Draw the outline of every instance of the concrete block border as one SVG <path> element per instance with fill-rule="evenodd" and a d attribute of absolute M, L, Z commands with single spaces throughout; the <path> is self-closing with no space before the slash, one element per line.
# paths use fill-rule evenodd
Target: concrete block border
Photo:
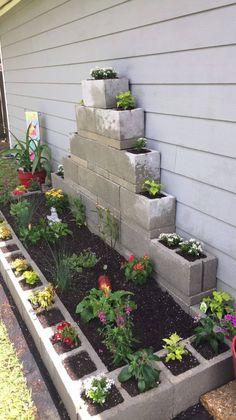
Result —
<path fill-rule="evenodd" d="M 194 348 L 192 348 L 190 339 L 184 341 L 191 352 L 200 361 L 198 366 L 176 377 L 164 366 L 162 362 L 157 362 L 157 367 L 161 369 L 161 384 L 156 388 L 132 398 L 121 386 L 117 379 L 120 369 L 108 373 L 106 368 L 80 329 L 57 296 L 53 307 L 60 310 L 64 318 L 70 322 L 77 329 L 81 339 L 81 346 L 65 354 L 58 355 L 54 349 L 50 339 L 54 331 L 54 327 L 43 328 L 28 299 L 29 291 L 23 291 L 19 283 L 21 278 L 15 276 L 6 258 L 20 252 L 29 262 L 33 269 L 38 272 L 43 285 L 33 290 L 38 290 L 49 283 L 19 240 L 12 229 L 12 239 L 8 241 L 0 241 L 0 267 L 2 275 L 25 322 L 33 338 L 41 356 L 72 420 L 87 420 L 91 418 L 99 420 L 124 420 L 135 416 L 139 420 L 146 418 L 150 420 L 168 420 L 192 404 L 197 402 L 200 395 L 232 379 L 233 374 L 231 349 L 207 362 Z M 80 396 L 82 380 L 72 380 L 67 373 L 62 363 L 69 356 L 80 352 L 85 349 L 98 369 L 92 375 L 103 372 L 109 377 L 115 380 L 115 384 L 124 399 L 122 403 L 93 417 L 88 414 L 85 403 Z M 1 249 L 10 244 L 17 244 L 18 250 L 4 253 Z M 160 356 L 164 355 L 163 350 L 155 353 Z"/>

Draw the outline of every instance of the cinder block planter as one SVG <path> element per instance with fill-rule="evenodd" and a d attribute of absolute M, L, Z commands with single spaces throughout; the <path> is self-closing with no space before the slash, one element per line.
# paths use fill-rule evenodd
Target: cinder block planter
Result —
<path fill-rule="evenodd" d="M 147 231 L 149 238 L 155 238 L 162 232 L 175 232 L 175 214 L 176 200 L 173 196 L 166 194 L 166 197 L 159 199 L 150 199 L 142 195 L 133 193 L 124 188 L 121 188 L 120 193 L 120 197 L 121 215 L 123 220 L 129 221 Z"/>
<path fill-rule="evenodd" d="M 193 296 L 214 288 L 216 285 L 216 277 L 217 259 L 214 257 L 206 253 L 206 258 L 202 259 L 198 259 L 192 262 L 187 260 L 177 253 L 178 250 L 172 250 L 160 243 L 158 239 L 153 239 L 151 242 L 150 251 L 150 255 L 156 263 L 156 273 L 161 276 L 162 279 L 172 286 L 175 290 L 180 292 L 182 298 L 183 295 L 188 296 Z"/>
<path fill-rule="evenodd" d="M 144 136 L 144 110 L 140 108 L 124 111 L 120 111 L 113 109 L 105 109 L 88 107 L 77 105 L 76 108 L 78 130 L 90 131 L 97 134 L 120 141 L 123 140 L 135 139 Z"/>
<path fill-rule="evenodd" d="M 127 78 L 118 78 L 114 79 L 90 80 L 82 80 L 82 94 L 84 105 L 88 107 L 103 108 L 116 108 L 116 96 L 121 92 L 128 91 L 129 87 L 129 82 Z"/>
<path fill-rule="evenodd" d="M 104 173 L 104 176 L 134 192 L 140 192 L 145 179 L 160 179 L 160 152 L 151 149 L 148 153 L 134 154 L 128 151 L 117 150 L 111 147 L 108 147 L 92 140 L 86 139 L 79 135 L 74 135 L 71 140 L 70 146 L 72 157 L 76 156 L 76 158 L 82 159 L 83 162 L 89 169 L 97 171 L 102 169 Z"/>

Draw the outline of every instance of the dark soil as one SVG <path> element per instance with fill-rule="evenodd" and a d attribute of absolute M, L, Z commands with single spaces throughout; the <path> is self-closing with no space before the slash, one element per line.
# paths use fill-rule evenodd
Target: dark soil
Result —
<path fill-rule="evenodd" d="M 197 260 L 206 258 L 208 257 L 204 254 L 202 254 L 198 256 L 194 256 L 187 254 L 183 253 L 182 251 L 178 251 L 177 254 L 178 254 L 187 260 L 191 262 L 193 262 Z"/>
<path fill-rule="evenodd" d="M 34 284 L 30 284 L 26 283 L 26 281 L 25 280 L 21 280 L 19 283 L 22 288 L 24 291 L 29 290 L 31 290 L 42 285 L 42 282 L 40 280 L 38 281 Z"/>
<path fill-rule="evenodd" d="M 182 412 L 172 419 L 173 420 L 208 420 L 213 419 L 213 417 L 209 415 L 209 414 L 202 405 L 203 404 L 199 403 L 193 406 L 188 408 L 186 411 Z"/>
<path fill-rule="evenodd" d="M 129 149 L 126 150 L 126 151 L 133 154 L 144 154 L 149 153 L 152 151 L 150 150 L 145 148 L 140 150 L 141 151 L 131 148 Z"/>
<path fill-rule="evenodd" d="M 82 344 L 79 342 L 78 346 L 75 346 L 71 347 L 62 343 L 58 342 L 54 342 L 53 339 L 53 335 L 50 340 L 51 340 L 52 343 L 55 350 L 59 355 L 70 351 L 74 349 L 79 347 Z"/>
<path fill-rule="evenodd" d="M 140 394 L 140 392 L 138 388 L 137 381 L 134 379 L 132 378 L 127 381 L 122 383 L 121 384 L 122 388 L 124 388 L 131 397 L 134 397 Z M 148 390 L 144 392 L 148 392 L 150 390 Z"/>
<path fill-rule="evenodd" d="M 147 191 L 143 192 L 141 192 L 140 195 L 142 195 L 148 198 L 149 199 L 153 200 L 156 199 L 160 199 L 166 197 L 166 195 L 161 193 L 158 194 L 154 196 L 149 194 L 149 192 Z"/>
<path fill-rule="evenodd" d="M 65 319 L 59 309 L 55 308 L 51 308 L 53 309 L 46 311 L 46 310 L 37 314 L 37 316 L 39 320 L 44 328 L 50 327 L 56 325 Z"/>
<path fill-rule="evenodd" d="M 123 398 L 117 389 L 113 384 L 107 397 L 104 404 L 102 405 L 95 403 L 93 403 L 90 399 L 86 397 L 84 393 L 81 395 L 82 399 L 86 402 L 87 408 L 88 413 L 92 416 L 96 415 L 117 405 L 123 402 L 124 400 Z"/>
<path fill-rule="evenodd" d="M 196 349 L 200 355 L 201 354 L 205 359 L 209 360 L 217 356 L 218 355 L 223 353 L 229 349 L 228 345 L 224 343 L 220 343 L 218 353 L 216 354 L 208 343 L 202 343 L 197 345 L 195 342 L 191 342 L 192 347 Z"/>
<path fill-rule="evenodd" d="M 62 292 L 57 292 L 60 298 L 71 315 L 78 324 L 102 360 L 109 370 L 113 370 L 114 366 L 112 362 L 112 357 L 102 342 L 102 338 L 99 334 L 98 329 L 101 328 L 101 324 L 98 320 L 94 320 L 89 323 L 83 322 L 79 315 L 75 314 L 76 305 L 88 294 L 91 288 L 98 287 L 97 279 L 99 275 L 103 273 L 103 265 L 107 264 L 108 268 L 107 273 L 111 281 L 113 291 L 124 289 L 134 293 L 133 300 L 137 303 L 138 308 L 133 314 L 134 330 L 133 328 L 134 335 L 138 342 L 135 347 L 135 350 L 139 348 L 153 347 L 154 351 L 161 350 L 163 344 L 162 339 L 170 335 L 174 331 L 184 339 L 194 334 L 193 331 L 196 326 L 190 316 L 186 314 L 167 292 L 163 292 L 158 286 L 155 280 L 149 278 L 146 284 L 138 286 L 131 282 L 126 281 L 123 271 L 120 268 L 125 259 L 107 245 L 97 236 L 93 234 L 85 227 L 79 228 L 75 225 L 72 215 L 67 211 L 60 215 L 64 222 L 67 222 L 74 235 L 63 239 L 63 248 L 69 253 L 74 253 L 78 254 L 85 249 L 90 248 L 101 259 L 93 269 L 84 269 L 83 273 L 75 275 L 70 289 Z M 51 252 L 43 242 L 41 245 L 28 247 L 28 251 L 32 258 L 40 268 L 46 278 L 51 279 L 51 275 L 53 267 Z M 35 217 L 35 222 L 41 217 L 49 214 L 49 210 L 45 204 L 45 198 L 41 196 L 40 210 L 40 214 Z M 2 206 L 1 209 L 8 219 L 15 230 L 16 228 L 13 218 L 9 213 L 9 206 Z"/>
<path fill-rule="evenodd" d="M 81 378 L 84 376 L 97 370 L 96 366 L 90 358 L 87 352 L 83 351 L 73 356 L 68 357 L 64 360 L 63 364 L 67 372 L 73 381 Z"/>
<path fill-rule="evenodd" d="M 0 248 L 3 253 L 7 253 L 9 252 L 16 251 L 20 248 L 16 247 L 18 246 L 14 244 L 10 245 L 7 245 L 3 247 Z"/>
<path fill-rule="evenodd" d="M 6 258 L 7 262 L 10 263 L 14 262 L 15 260 L 19 258 L 21 259 L 25 259 L 25 257 L 20 253 L 18 254 L 14 254 L 7 257 Z"/>
<path fill-rule="evenodd" d="M 174 376 L 177 376 L 199 365 L 199 363 L 197 359 L 190 353 L 186 354 L 188 355 L 184 355 L 182 361 L 178 361 L 178 360 L 173 361 L 165 362 L 165 358 L 162 359 L 162 361 L 165 365 L 171 372 Z"/>

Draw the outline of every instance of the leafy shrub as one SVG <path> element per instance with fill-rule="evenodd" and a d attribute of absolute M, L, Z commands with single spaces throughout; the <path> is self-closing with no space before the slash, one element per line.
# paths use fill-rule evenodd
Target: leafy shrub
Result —
<path fill-rule="evenodd" d="M 81 199 L 77 197 L 78 198 L 72 199 L 70 201 L 70 209 L 75 219 L 76 225 L 79 227 L 85 226 L 86 224 L 86 208 Z"/>
<path fill-rule="evenodd" d="M 92 78 L 96 80 L 103 79 L 112 79 L 117 78 L 118 75 L 114 68 L 109 67 L 107 68 L 101 68 L 97 67 L 95 68 L 90 70 L 90 74 Z"/>
<path fill-rule="evenodd" d="M 181 241 L 183 241 L 183 240 L 178 234 L 174 233 L 166 234 L 168 233 L 161 233 L 159 236 L 159 241 L 168 247 L 171 248 L 178 246 Z"/>
<path fill-rule="evenodd" d="M 143 185 L 143 190 L 148 192 L 150 196 L 154 198 L 158 196 L 159 195 L 161 191 L 162 185 L 157 183 L 153 180 L 146 180 Z"/>
<path fill-rule="evenodd" d="M 110 392 L 111 388 L 114 383 L 114 381 L 106 377 L 105 374 L 101 374 L 101 375 L 90 377 L 84 380 L 83 383 L 83 393 L 84 391 L 86 397 L 90 399 L 94 403 L 101 405 L 103 405 L 105 402 Z"/>
<path fill-rule="evenodd" d="M 27 284 L 33 285 L 40 281 L 39 276 L 35 271 L 24 271 L 23 276 L 24 279 Z"/>
<path fill-rule="evenodd" d="M 6 240 L 11 239 L 12 235 L 11 236 L 11 231 L 7 226 L 5 222 L 1 222 L 0 225 L 0 240 Z"/>
<path fill-rule="evenodd" d="M 117 366 L 123 362 L 127 360 L 128 355 L 133 352 L 133 345 L 136 341 L 133 336 L 132 329 L 132 323 L 133 322 L 129 321 L 124 324 L 120 326 L 115 326 L 112 324 L 107 324 L 102 330 L 102 334 L 104 337 L 103 343 L 110 352 L 111 352 L 114 365 Z"/>
<path fill-rule="evenodd" d="M 123 92 L 119 93 L 116 97 L 117 101 L 117 108 L 121 110 L 130 110 L 135 108 L 135 104 L 136 102 L 135 98 L 131 93 L 130 91 L 125 91 L 127 92 Z"/>
<path fill-rule="evenodd" d="M 217 354 L 219 350 L 219 346 L 224 340 L 224 335 L 223 333 L 219 331 L 219 327 L 215 324 L 214 320 L 209 317 L 204 318 L 200 319 L 200 325 L 194 329 L 195 335 L 194 341 L 198 344 L 204 342 L 208 343 L 216 354 Z"/>
<path fill-rule="evenodd" d="M 145 138 L 141 138 L 137 139 L 133 147 L 133 149 L 137 151 L 138 152 L 142 152 L 143 149 L 145 149 L 147 141 L 147 139 Z"/>
<path fill-rule="evenodd" d="M 53 207 L 59 212 L 61 212 L 68 208 L 69 204 L 68 197 L 66 194 L 65 195 L 61 189 L 57 189 L 53 188 L 45 193 L 46 202 L 50 208 Z"/>
<path fill-rule="evenodd" d="M 178 335 L 176 333 L 172 333 L 169 338 L 166 338 L 162 340 L 167 344 L 162 347 L 167 350 L 167 355 L 165 359 L 166 362 L 177 360 L 181 362 L 184 355 L 188 354 L 188 352 L 183 346 L 179 345 L 179 341 L 180 342 L 182 338 Z"/>
<path fill-rule="evenodd" d="M 190 255 L 196 257 L 201 256 L 203 252 L 202 245 L 200 242 L 195 239 L 192 238 L 186 241 L 180 242 L 180 248 L 182 253 L 186 255 Z"/>
<path fill-rule="evenodd" d="M 55 292 L 54 288 L 52 284 L 49 284 L 43 289 L 30 294 L 29 299 L 33 305 L 37 306 L 39 310 L 40 309 L 48 310 L 53 304 L 55 299 Z"/>
<path fill-rule="evenodd" d="M 53 343 L 60 343 L 72 348 L 75 347 L 79 346 L 80 342 L 79 334 L 76 330 L 69 322 L 63 321 L 57 325 L 56 330 L 52 338 Z"/>
<path fill-rule="evenodd" d="M 34 245 L 38 244 L 41 241 L 45 241 L 49 243 L 55 243 L 61 238 L 72 234 L 72 233 L 67 224 L 62 222 L 47 224 L 45 220 L 41 219 L 39 223 L 35 225 L 30 225 L 27 227 L 20 227 L 19 231 L 19 235 L 22 242 L 27 245 L 31 244 Z"/>
<path fill-rule="evenodd" d="M 40 204 L 40 201 L 36 199 L 31 201 L 25 199 L 21 199 L 23 200 L 20 200 L 16 203 L 12 203 L 10 209 L 10 214 L 15 218 L 16 222 L 19 227 L 27 227 L 32 224 L 32 221 L 35 214 Z"/>
<path fill-rule="evenodd" d="M 139 258 L 134 256 L 135 255 L 130 255 L 127 262 L 123 264 L 122 268 L 124 269 L 125 276 L 127 280 L 130 280 L 139 285 L 140 285 L 144 284 L 151 275 L 153 270 L 153 265 L 152 261 L 149 256 L 145 255 L 145 256 Z"/>
<path fill-rule="evenodd" d="M 65 237 L 68 235 L 72 235 L 72 232 L 69 228 L 67 223 L 61 222 L 57 222 L 59 223 L 54 223 L 50 224 L 49 228 L 50 229 L 45 231 L 45 237 L 42 238 L 46 240 L 49 242 L 55 243 L 55 242 L 63 237 Z"/>
<path fill-rule="evenodd" d="M 128 355 L 129 365 L 123 368 L 119 374 L 118 378 L 120 382 L 125 382 L 133 377 L 137 382 L 138 388 L 141 393 L 150 389 L 158 386 L 159 382 L 160 371 L 153 367 L 153 362 L 160 360 L 159 357 L 153 354 L 153 349 L 144 349 Z"/>
<path fill-rule="evenodd" d="M 200 305 L 200 309 L 203 313 L 207 313 L 218 319 L 221 319 L 227 314 L 233 313 L 233 308 L 227 303 L 233 300 L 232 296 L 229 293 L 217 291 L 213 291 L 213 297 L 204 297 Z"/>
<path fill-rule="evenodd" d="M 79 255 L 74 254 L 66 257 L 66 263 L 70 269 L 71 271 L 78 272 L 82 272 L 82 268 L 92 268 L 97 264 L 100 259 L 101 258 L 97 258 L 96 254 L 90 251 L 90 249 L 87 249 L 79 254 Z"/>
<path fill-rule="evenodd" d="M 18 258 L 14 260 L 11 264 L 11 268 L 12 268 L 18 273 L 20 273 L 26 271 L 29 266 L 29 265 L 26 259 L 22 258 Z"/>

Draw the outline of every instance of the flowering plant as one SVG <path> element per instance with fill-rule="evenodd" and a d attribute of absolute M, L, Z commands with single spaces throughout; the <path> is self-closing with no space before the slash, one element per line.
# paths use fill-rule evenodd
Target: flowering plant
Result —
<path fill-rule="evenodd" d="M 130 255 L 127 262 L 122 265 L 122 267 L 124 270 L 125 276 L 127 280 L 131 280 L 135 283 L 140 285 L 145 283 L 147 279 L 151 276 L 153 269 L 153 263 L 149 256 L 145 255 L 144 256 L 139 258 L 134 256 L 135 255 Z"/>
<path fill-rule="evenodd" d="M 178 246 L 183 240 L 178 234 L 174 233 L 166 234 L 168 233 L 161 233 L 159 236 L 159 241 L 168 247 L 171 248 Z"/>
<path fill-rule="evenodd" d="M 114 68 L 109 67 L 107 68 L 101 68 L 97 67 L 95 68 L 90 70 L 90 74 L 92 78 L 96 80 L 103 79 L 112 79 L 117 78 L 118 75 Z"/>
<path fill-rule="evenodd" d="M 233 300 L 232 296 L 228 293 L 226 292 L 214 291 L 212 295 L 214 296 L 212 297 L 204 297 L 200 305 L 200 309 L 203 313 L 207 313 L 213 317 L 217 319 L 222 319 L 224 315 L 233 313 L 233 309 L 231 305 L 230 307 L 229 302 Z"/>
<path fill-rule="evenodd" d="M 1 222 L 0 225 L 0 240 L 4 240 L 11 239 L 11 230 L 6 226 L 5 222 Z"/>
<path fill-rule="evenodd" d="M 64 192 L 60 189 L 57 189 L 53 188 L 45 193 L 46 201 L 50 208 L 54 208 L 59 212 L 63 211 L 64 209 L 68 207 L 69 204 L 67 195 L 63 193 Z"/>
<path fill-rule="evenodd" d="M 114 381 L 106 377 L 105 374 L 101 374 L 101 375 L 90 377 L 84 380 L 83 383 L 83 390 L 87 398 L 91 399 L 93 403 L 96 403 L 102 405 L 105 403 L 106 399 L 109 394 L 111 390 L 111 388 L 114 383 Z"/>
<path fill-rule="evenodd" d="M 11 268 L 12 268 L 18 273 L 20 273 L 26 271 L 29 266 L 29 265 L 26 259 L 20 258 L 16 258 L 11 264 Z"/>
<path fill-rule="evenodd" d="M 20 196 L 24 195 L 27 191 L 27 189 L 24 185 L 20 185 L 18 186 L 13 190 L 12 195 L 15 196 Z"/>
<path fill-rule="evenodd" d="M 71 348 L 79 346 L 80 342 L 79 334 L 77 332 L 74 327 L 72 327 L 70 323 L 65 321 L 63 321 L 57 325 L 56 330 L 52 338 L 53 343 L 61 343 Z"/>
<path fill-rule="evenodd" d="M 24 279 L 27 284 L 33 285 L 39 281 L 39 275 L 34 271 L 24 271 L 23 276 Z"/>
<path fill-rule="evenodd" d="M 221 328 L 222 326 L 222 331 L 223 333 L 226 337 L 227 338 L 232 340 L 233 338 L 236 334 L 236 313 L 234 314 L 226 314 L 222 320 L 220 322 Z"/>
<path fill-rule="evenodd" d="M 197 257 L 200 256 L 203 252 L 202 246 L 201 242 L 200 242 L 193 238 L 190 238 L 190 239 L 179 243 L 180 247 L 182 253 L 185 254 Z"/>
<path fill-rule="evenodd" d="M 107 324 L 101 331 L 101 333 L 104 337 L 103 343 L 112 355 L 112 359 L 115 366 L 119 366 L 123 362 L 127 360 L 128 355 L 133 352 L 133 344 L 138 341 L 133 337 L 133 332 L 132 330 L 133 324 L 130 318 L 128 316 L 126 319 L 122 316 L 118 316 L 116 321 L 116 325 L 112 324 Z"/>

